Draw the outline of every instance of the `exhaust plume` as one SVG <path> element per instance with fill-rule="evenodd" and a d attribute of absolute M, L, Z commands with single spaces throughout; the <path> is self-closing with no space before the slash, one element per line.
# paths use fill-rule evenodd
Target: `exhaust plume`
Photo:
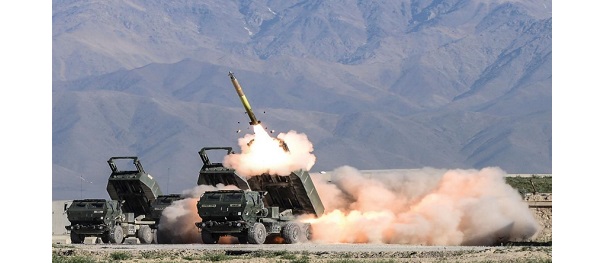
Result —
<path fill-rule="evenodd" d="M 289 175 L 290 173 L 299 169 L 310 170 L 316 161 L 316 157 L 312 154 L 313 146 L 305 134 L 300 134 L 293 130 L 287 133 L 280 133 L 276 138 L 272 138 L 261 125 L 254 125 L 254 134 L 247 134 L 242 138 L 238 139 L 238 143 L 241 149 L 241 154 L 231 154 L 224 157 L 223 166 L 235 169 L 238 174 L 247 177 L 264 174 L 279 175 Z M 289 151 L 287 151 L 282 147 L 282 143 L 286 144 Z"/>
<path fill-rule="evenodd" d="M 509 241 L 522 241 L 534 237 L 540 227 L 518 192 L 504 181 L 505 172 L 498 168 L 485 168 L 481 170 L 444 170 L 429 168 L 411 170 L 393 173 L 363 174 L 348 165 L 333 170 L 330 183 L 326 181 L 319 175 L 313 175 L 313 180 L 325 207 L 325 214 L 319 218 L 303 218 L 313 225 L 313 241 L 328 243 L 385 243 L 431 245 L 491 245 Z"/>

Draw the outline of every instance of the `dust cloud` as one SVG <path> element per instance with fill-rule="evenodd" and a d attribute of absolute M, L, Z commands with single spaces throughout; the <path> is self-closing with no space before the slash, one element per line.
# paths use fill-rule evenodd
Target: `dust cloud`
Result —
<path fill-rule="evenodd" d="M 493 245 L 508 241 L 522 241 L 534 237 L 540 227 L 518 192 L 504 181 L 505 172 L 498 168 L 491 167 L 480 170 L 447 170 L 428 168 L 372 174 L 363 174 L 351 166 L 343 166 L 333 171 L 329 182 L 319 174 L 312 177 L 325 208 L 325 214 L 318 218 L 306 218 L 302 219 L 313 224 L 313 242 L 332 243 L 383 243 L 429 245 Z"/>
<path fill-rule="evenodd" d="M 202 221 L 198 213 L 196 205 L 201 195 L 206 191 L 223 190 L 237 190 L 238 188 L 232 185 L 228 185 L 218 184 L 216 187 L 208 185 L 201 185 L 197 186 L 192 189 L 184 191 L 182 195 L 184 199 L 175 201 L 163 210 L 159 224 L 157 236 L 159 243 L 166 244 L 170 243 L 175 244 L 202 243 L 200 230 L 194 223 Z"/>

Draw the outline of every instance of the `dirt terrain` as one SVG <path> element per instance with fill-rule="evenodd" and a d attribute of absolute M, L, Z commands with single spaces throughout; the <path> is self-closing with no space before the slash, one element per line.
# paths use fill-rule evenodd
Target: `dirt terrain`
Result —
<path fill-rule="evenodd" d="M 340 263 L 359 262 L 539 262 L 552 262 L 552 206 L 547 207 L 530 207 L 541 228 L 535 239 L 528 242 L 486 247 L 482 246 L 429 246 L 378 244 L 319 244 L 315 243 L 293 244 L 266 244 L 260 245 L 242 244 L 220 244 L 212 245 L 196 244 L 152 245 L 130 244 L 84 244 L 52 243 L 52 262 L 59 262 L 212 262 L 216 261 L 223 262 L 332 262 Z M 552 194 L 527 195 L 524 199 L 529 202 L 534 201 L 552 201 Z"/>
<path fill-rule="evenodd" d="M 290 245 L 277 244 L 267 245 L 242 245 L 236 244 L 228 245 L 224 244 L 210 245 L 196 244 L 174 245 L 109 245 L 103 244 L 53 245 L 53 262 L 105 262 L 109 261 L 130 262 L 211 262 L 215 261 L 226 262 L 552 262 L 552 248 L 550 244 L 526 244 L 492 247 L 446 246 L 419 246 L 376 244 L 319 244 L 307 243 Z"/>
<path fill-rule="evenodd" d="M 539 242 L 552 242 L 552 207 L 540 207 L 530 206 L 530 210 L 531 210 L 534 217 L 540 226 L 540 230 L 532 241 Z M 524 197 L 524 200 L 530 202 L 537 202 L 541 201 L 552 202 L 552 193 L 542 193 L 540 194 L 529 194 Z"/>

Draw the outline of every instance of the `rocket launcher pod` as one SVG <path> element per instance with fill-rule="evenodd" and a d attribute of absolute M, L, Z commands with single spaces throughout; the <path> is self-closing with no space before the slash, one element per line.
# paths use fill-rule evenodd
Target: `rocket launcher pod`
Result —
<path fill-rule="evenodd" d="M 109 178 L 107 186 L 107 190 L 111 199 L 114 200 L 125 201 L 123 204 L 123 211 L 126 213 L 134 213 L 136 216 L 143 215 L 149 216 L 152 210 L 150 206 L 151 202 L 155 200 L 157 196 L 162 195 L 159 185 L 150 174 L 146 173 L 137 157 L 111 157 L 108 162 L 112 172 Z M 135 170 L 119 170 L 114 161 L 120 159 L 130 159 L 135 166 Z"/>
<path fill-rule="evenodd" d="M 198 152 L 203 162 L 203 165 L 199 173 L 197 184 L 200 185 L 210 185 L 215 186 L 220 183 L 224 185 L 234 185 L 240 189 L 245 190 L 249 189 L 248 183 L 243 178 L 236 174 L 234 169 L 224 167 L 222 163 L 215 163 L 211 162 L 209 157 L 208 152 L 214 153 L 217 151 L 226 151 L 227 155 L 232 153 L 232 147 L 204 147 Z"/>
<path fill-rule="evenodd" d="M 249 177 L 248 182 L 251 189 L 257 191 L 266 191 L 267 195 L 263 198 L 266 206 L 270 207 L 277 206 L 282 211 L 291 209 L 294 215 L 309 214 L 313 214 L 318 217 L 322 215 L 324 211 L 324 206 L 318 194 L 314 184 L 308 172 L 303 170 L 297 170 L 286 176 L 265 174 Z"/>

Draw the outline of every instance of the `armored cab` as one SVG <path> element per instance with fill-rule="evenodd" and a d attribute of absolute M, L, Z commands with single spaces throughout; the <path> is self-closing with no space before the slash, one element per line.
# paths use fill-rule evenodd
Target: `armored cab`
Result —
<path fill-rule="evenodd" d="M 230 220 L 235 221 L 257 221 L 257 215 L 263 214 L 266 215 L 267 211 L 264 206 L 264 203 L 261 207 L 260 202 L 263 196 L 261 192 L 254 191 L 232 190 L 222 190 L 218 191 L 208 191 L 204 193 L 200 199 L 199 214 L 203 219 L 205 221 L 217 221 L 226 217 Z"/>
<path fill-rule="evenodd" d="M 234 169 L 224 167 L 222 163 L 218 162 L 212 162 L 211 159 L 219 158 L 219 160 L 223 160 L 224 156 L 233 153 L 232 147 L 204 147 L 199 152 L 203 165 L 200 171 L 197 184 L 200 185 L 209 185 L 216 186 L 217 184 L 230 185 L 234 185 L 240 189 L 245 190 L 249 189 L 248 182 L 237 174 Z"/>
<path fill-rule="evenodd" d="M 110 230 L 114 228 L 115 224 L 120 218 L 122 215 L 121 205 L 119 201 L 109 201 L 102 199 L 84 199 L 80 200 L 74 200 L 66 211 L 67 217 L 71 224 L 65 228 L 70 231 L 71 243 L 82 243 L 86 236 L 93 236 L 100 237 L 104 243 L 115 242 L 117 241 L 114 237 L 109 235 Z"/>

